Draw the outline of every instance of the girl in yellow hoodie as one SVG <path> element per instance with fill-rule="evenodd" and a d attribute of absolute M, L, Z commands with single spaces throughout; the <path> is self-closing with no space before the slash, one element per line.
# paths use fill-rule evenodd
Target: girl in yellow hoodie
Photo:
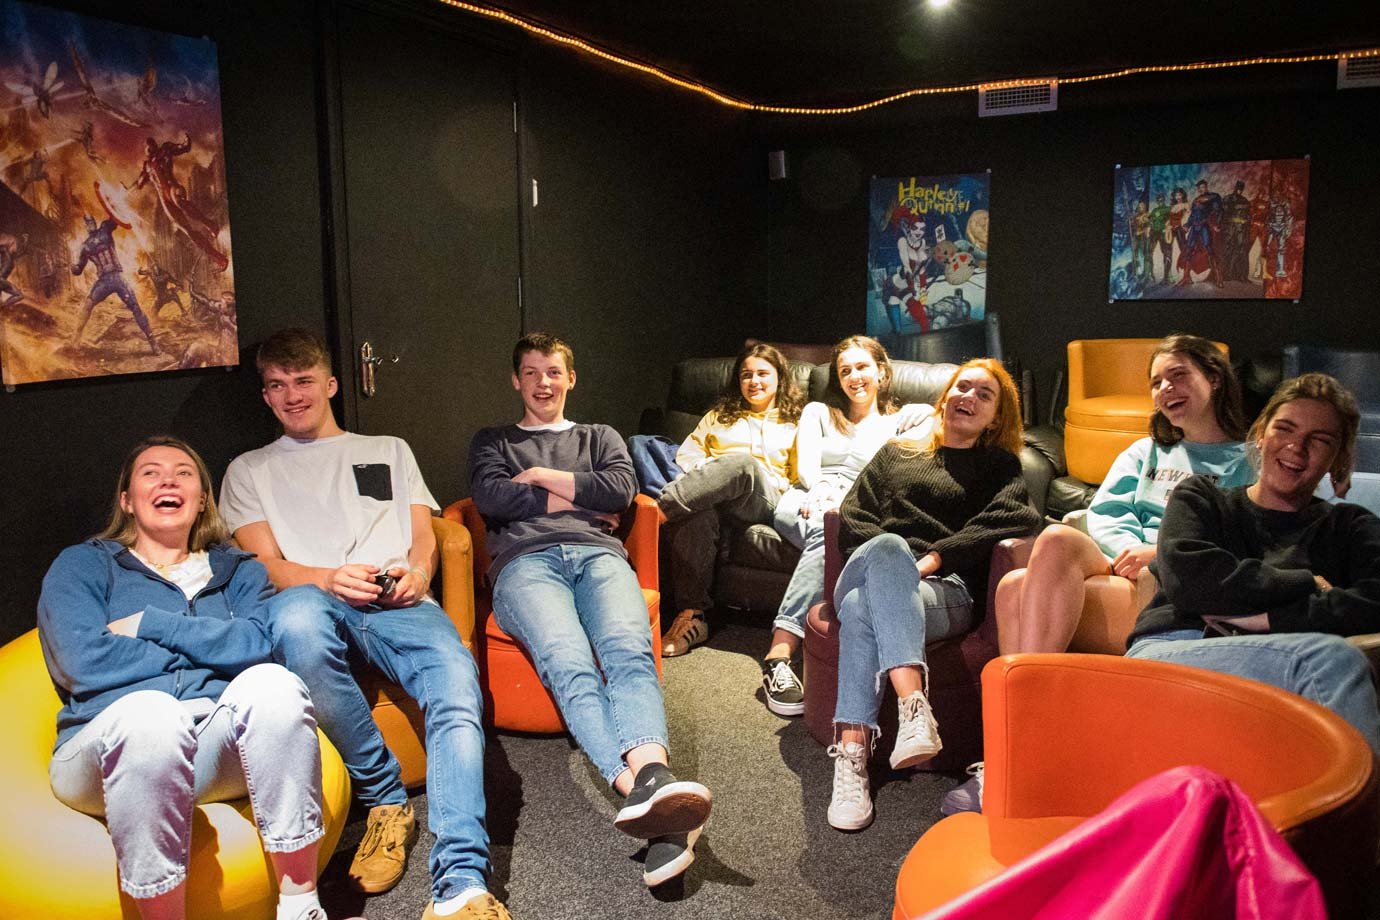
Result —
<path fill-rule="evenodd" d="M 775 506 L 791 482 L 793 445 L 804 396 L 791 378 L 788 362 L 777 349 L 759 342 L 742 350 L 721 396 L 677 451 L 676 461 L 684 473 L 666 487 L 658 501 L 667 519 L 666 543 L 671 559 L 672 600 L 678 615 L 663 637 L 663 656 L 683 655 L 708 637 L 704 612 L 712 603 L 710 595 L 722 515 L 740 526 L 771 522 Z"/>

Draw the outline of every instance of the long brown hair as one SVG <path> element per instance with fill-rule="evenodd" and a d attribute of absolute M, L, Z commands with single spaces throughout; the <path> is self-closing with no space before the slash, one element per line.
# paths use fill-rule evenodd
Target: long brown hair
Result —
<path fill-rule="evenodd" d="M 843 390 L 838 368 L 839 360 L 844 352 L 853 348 L 863 349 L 871 356 L 877 368 L 878 382 L 876 401 L 878 412 L 884 416 L 897 411 L 898 405 L 891 392 L 893 373 L 887 352 L 880 342 L 867 336 L 855 335 L 844 338 L 833 347 L 829 368 L 829 375 L 823 401 L 828 408 L 831 421 L 837 431 L 846 435 L 851 434 L 854 426 L 847 414 L 851 403 Z"/>
<path fill-rule="evenodd" d="M 1243 411 L 1241 386 L 1227 358 L 1215 344 L 1206 338 L 1190 334 L 1174 333 L 1161 340 L 1152 353 L 1146 370 L 1149 378 L 1155 360 L 1162 355 L 1177 354 L 1189 359 L 1210 381 L 1217 384 L 1212 391 L 1212 406 L 1217 424 L 1229 439 L 1240 442 L 1246 435 L 1246 424 Z M 1184 439 L 1183 430 L 1173 425 L 1156 406 L 1149 418 L 1149 435 L 1162 447 L 1170 447 Z"/>
<path fill-rule="evenodd" d="M 209 470 L 200 455 L 184 440 L 168 435 L 154 435 L 137 442 L 127 455 L 120 470 L 110 518 L 105 528 L 97 537 L 116 541 L 127 547 L 133 546 L 137 535 L 135 517 L 122 507 L 121 497 L 129 491 L 136 462 L 142 453 L 153 447 L 170 447 L 185 453 L 192 461 L 197 470 L 203 494 L 204 504 L 193 523 L 188 542 L 189 552 L 198 552 L 214 544 L 228 542 L 230 534 L 217 509 Z"/>
<path fill-rule="evenodd" d="M 752 412 L 742 393 L 739 376 L 745 361 L 750 358 L 759 358 L 765 360 L 773 366 L 778 376 L 778 387 L 775 398 L 775 405 L 780 421 L 787 423 L 797 423 L 806 399 L 793 379 L 787 359 L 773 346 L 758 342 L 745 347 L 736 359 L 728 381 L 720 396 L 710 410 L 719 424 L 730 425 Z"/>
<path fill-rule="evenodd" d="M 984 430 L 978 439 L 977 446 L 995 446 L 1019 457 L 1023 446 L 1023 428 L 1021 417 L 1019 393 L 1012 378 L 999 361 L 992 358 L 976 358 L 968 361 L 958 367 L 945 385 L 943 393 L 936 404 L 936 421 L 931 439 L 923 451 L 932 453 L 942 446 L 944 431 L 944 410 L 955 382 L 963 371 L 976 367 L 984 370 L 997 382 L 999 391 L 996 416 L 991 426 Z"/>
<path fill-rule="evenodd" d="M 1253 446 L 1262 440 L 1273 417 L 1284 404 L 1302 399 L 1313 399 L 1330 405 L 1337 414 L 1342 428 L 1337 453 L 1329 470 L 1334 484 L 1340 485 L 1350 476 L 1354 460 L 1355 447 L 1361 414 L 1355 397 L 1344 385 L 1330 375 L 1313 372 L 1283 381 L 1272 395 L 1246 437 Z"/>

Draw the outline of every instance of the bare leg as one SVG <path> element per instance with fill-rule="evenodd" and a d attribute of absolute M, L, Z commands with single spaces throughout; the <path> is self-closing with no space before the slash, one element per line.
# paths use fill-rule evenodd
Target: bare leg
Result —
<path fill-rule="evenodd" d="M 142 920 L 183 920 L 185 916 L 185 882 L 166 893 L 149 898 L 134 899 Z"/>
<path fill-rule="evenodd" d="M 314 842 L 295 851 L 289 852 L 274 852 L 268 854 L 274 870 L 280 894 L 289 895 L 303 894 L 316 890 L 317 858 L 318 844 Z"/>
<path fill-rule="evenodd" d="M 891 683 L 896 692 L 898 699 L 902 699 L 916 692 L 923 692 L 923 678 L 920 668 L 912 666 L 896 667 L 888 672 Z"/>
<path fill-rule="evenodd" d="M 993 613 L 996 619 L 999 653 L 1003 655 L 1013 654 L 1019 652 L 1021 613 L 1021 602 L 1027 570 L 1023 568 L 1011 571 L 1004 575 L 998 585 L 995 596 L 995 609 Z"/>
<path fill-rule="evenodd" d="M 1076 630 L 1086 600 L 1085 579 L 1094 575 L 1111 573 L 1110 564 L 1092 538 L 1073 527 L 1057 524 L 1049 527 L 1037 537 L 1020 589 L 1018 636 L 1013 652 L 1064 652 Z M 1007 643 L 1003 640 L 1001 644 L 1005 652 Z M 1002 619 L 999 613 L 999 630 Z"/>
<path fill-rule="evenodd" d="M 617 792 L 625 796 L 631 792 L 636 775 L 646 764 L 655 763 L 669 766 L 667 750 L 658 743 L 650 742 L 632 749 L 623 756 L 629 768 L 621 773 L 615 778 L 614 787 Z"/>
<path fill-rule="evenodd" d="M 839 735 L 838 742 L 840 746 L 855 743 L 861 745 L 865 750 L 869 747 L 871 736 L 870 729 L 864 726 L 852 724 L 840 724 L 838 728 Z"/>
<path fill-rule="evenodd" d="M 801 645 L 801 638 L 786 630 L 778 628 L 773 631 L 771 646 L 765 658 L 771 659 L 792 657 Z"/>

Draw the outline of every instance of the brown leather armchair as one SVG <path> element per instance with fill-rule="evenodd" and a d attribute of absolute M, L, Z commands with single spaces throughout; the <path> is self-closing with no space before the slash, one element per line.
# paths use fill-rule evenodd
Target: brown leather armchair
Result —
<path fill-rule="evenodd" d="M 1332 916 L 1361 916 L 1374 875 L 1379 800 L 1374 755 L 1358 732 L 1328 709 L 1266 684 L 1180 665 L 1102 655 L 1048 654 L 1006 656 L 989 662 L 982 674 L 986 767 L 983 813 L 964 813 L 941 820 L 922 836 L 904 861 L 898 878 L 894 918 L 917 917 L 987 880 L 1094 815 L 1140 781 L 1176 766 L 1201 765 L 1238 783 L 1321 882 Z"/>
<path fill-rule="evenodd" d="M 417 702 L 375 669 L 359 674 L 359 683 L 385 742 L 400 762 L 403 783 L 410 788 L 423 784 L 426 779 L 426 754 L 423 716 Z M 473 655 L 476 651 L 475 630 L 474 570 L 470 536 L 463 526 L 441 517 L 432 517 L 432 524 L 441 561 L 432 583 L 432 591 L 453 623 L 462 642 Z"/>
<path fill-rule="evenodd" d="M 926 654 L 929 671 L 929 699 L 940 727 L 944 746 L 939 754 L 921 769 L 941 771 L 960 769 L 982 756 L 981 672 L 985 664 L 998 654 L 995 619 L 991 614 L 996 584 L 1007 571 L 1023 566 L 1029 557 L 1032 537 L 1000 541 L 993 551 L 985 616 L 974 630 L 964 635 L 927 644 Z M 806 622 L 804 644 L 805 721 L 812 736 L 822 745 L 832 744 L 838 679 L 838 628 L 831 594 L 844 564 L 838 548 L 838 511 L 826 512 L 825 600 L 810 609 Z M 883 720 L 894 717 L 894 707 L 883 705 Z"/>
<path fill-rule="evenodd" d="M 534 733 L 556 733 L 566 730 L 554 699 L 542 684 L 526 650 L 498 626 L 492 614 L 492 593 L 485 574 L 491 562 L 486 546 L 486 525 L 472 499 L 464 499 L 448 506 L 443 513 L 445 518 L 463 525 L 473 546 L 472 581 L 475 585 L 473 613 L 484 626 L 476 637 L 479 646 L 476 655 L 480 669 L 486 716 L 497 728 Z M 658 540 L 661 516 L 654 500 L 639 494 L 622 519 L 619 533 L 646 599 L 653 652 L 659 677 L 661 673 L 660 606 L 658 563 Z"/>

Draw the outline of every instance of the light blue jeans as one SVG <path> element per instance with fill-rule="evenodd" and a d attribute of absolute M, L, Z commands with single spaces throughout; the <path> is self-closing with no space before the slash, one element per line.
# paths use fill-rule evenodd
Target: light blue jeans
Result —
<path fill-rule="evenodd" d="M 490 860 L 483 778 L 484 735 L 481 723 L 482 701 L 476 664 L 443 609 L 428 600 L 406 609 L 355 608 L 316 587 L 304 584 L 281 592 L 269 601 L 269 621 L 276 658 L 306 681 L 322 728 L 341 753 L 359 799 L 366 806 L 407 803 L 398 762 L 385 744 L 350 668 L 350 659 L 356 656 L 379 670 L 419 703 L 424 719 L 427 760 L 428 823 L 436 838 L 429 857 L 433 896 L 439 902 L 472 887 L 484 887 Z"/>
<path fill-rule="evenodd" d="M 803 638 L 805 622 L 810 608 L 824 599 L 825 544 L 824 511 L 817 511 L 807 518 L 802 518 L 794 508 L 787 508 L 783 502 L 778 508 L 773 523 L 784 539 L 801 549 L 802 553 L 793 572 L 773 623 L 774 627 Z"/>
<path fill-rule="evenodd" d="M 626 559 L 606 547 L 566 544 L 518 556 L 503 567 L 494 586 L 493 606 L 498 625 L 527 649 L 543 684 L 551 691 L 574 738 L 610 785 L 627 768 L 622 755 L 643 744 L 656 743 L 669 751 L 662 693 L 656 672 L 646 603 L 634 573 Z"/>
<path fill-rule="evenodd" d="M 246 670 L 231 680 L 209 714 L 196 722 L 184 704 L 163 691 L 135 691 L 116 700 L 56 750 L 50 763 L 50 782 L 56 798 L 78 811 L 106 819 L 116 857 L 120 888 L 133 898 L 146 899 L 171 891 L 186 880 L 194 804 L 249 797 L 265 851 L 293 853 L 323 837 L 320 751 L 311 701 L 301 679 L 276 664 L 260 664 Z"/>
<path fill-rule="evenodd" d="M 1366 655 L 1338 636 L 1319 633 L 1286 633 L 1203 638 L 1201 630 L 1177 630 L 1138 638 L 1126 656 L 1187 665 L 1255 680 L 1295 693 L 1330 709 L 1358 730 L 1373 750 L 1380 754 L 1380 713 Z"/>
<path fill-rule="evenodd" d="M 912 552 L 903 538 L 886 532 L 866 542 L 851 555 L 833 591 L 839 625 L 839 666 L 835 724 L 862 725 L 878 732 L 877 720 L 888 672 L 900 666 L 918 666 L 928 682 L 925 644 L 961 634 L 971 629 L 973 602 L 961 578 L 956 575 L 920 579 Z"/>

